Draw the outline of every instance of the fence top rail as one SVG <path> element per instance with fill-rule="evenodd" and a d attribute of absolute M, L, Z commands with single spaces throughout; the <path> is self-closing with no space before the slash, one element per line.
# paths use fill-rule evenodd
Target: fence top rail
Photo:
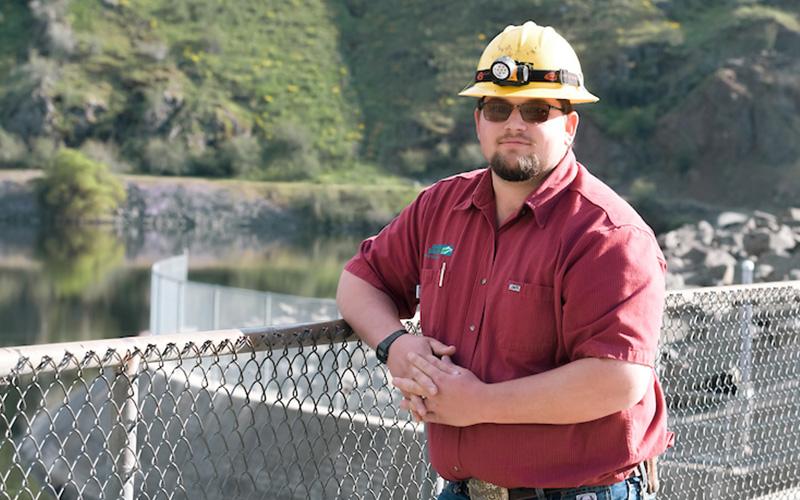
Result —
<path fill-rule="evenodd" d="M 0 379 L 13 375 L 24 375 L 39 371 L 43 365 L 55 366 L 67 359 L 75 360 L 81 368 L 105 368 L 122 365 L 137 355 L 157 351 L 161 361 L 172 361 L 200 355 L 233 354 L 244 352 L 257 352 L 271 349 L 346 341 L 356 339 L 352 330 L 342 319 L 325 322 L 302 324 L 283 327 L 260 327 L 158 335 L 143 335 L 132 337 L 0 348 Z"/>
<path fill-rule="evenodd" d="M 789 288 L 795 288 L 800 289 L 800 280 L 794 280 L 792 281 L 784 281 L 746 284 L 730 285 L 710 287 L 702 287 L 671 290 L 667 290 L 667 297 L 676 296 L 680 296 L 685 298 L 689 298 L 695 295 L 715 293 L 720 294 L 734 292 L 743 292 L 764 289 Z"/>
<path fill-rule="evenodd" d="M 137 353 L 144 353 L 157 350 L 164 361 L 178 360 L 191 354 L 198 355 L 230 354 L 244 352 L 256 352 L 270 349 L 354 340 L 356 335 L 342 319 L 325 322 L 300 324 L 286 327 L 262 327 L 208 331 L 151 336 L 144 336 L 0 348 L 0 380 L 12 374 L 21 375 L 34 372 L 43 364 L 59 363 L 68 357 L 79 362 L 82 368 L 107 367 L 121 365 Z M 698 294 L 744 292 L 764 289 L 787 288 L 800 289 L 800 281 L 777 282 L 700 288 L 668 291 L 668 297 L 682 297 L 688 299 Z"/>

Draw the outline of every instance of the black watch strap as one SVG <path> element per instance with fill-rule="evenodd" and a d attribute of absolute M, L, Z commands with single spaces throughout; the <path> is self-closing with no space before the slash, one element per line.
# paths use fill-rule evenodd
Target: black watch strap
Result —
<path fill-rule="evenodd" d="M 377 359 L 382 363 L 386 363 L 388 359 L 389 351 L 390 347 L 395 340 L 401 336 L 408 333 L 405 329 L 401 329 L 392 333 L 383 340 L 378 344 L 375 350 Z"/>

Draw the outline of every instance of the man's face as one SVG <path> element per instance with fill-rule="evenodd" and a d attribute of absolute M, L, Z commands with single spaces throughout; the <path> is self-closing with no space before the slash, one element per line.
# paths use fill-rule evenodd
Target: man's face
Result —
<path fill-rule="evenodd" d="M 556 109 L 549 109 L 548 119 L 540 123 L 531 123 L 523 119 L 520 108 L 514 108 L 505 121 L 492 121 L 486 118 L 493 115 L 488 107 L 492 106 L 491 101 L 501 101 L 513 105 L 528 103 L 541 105 L 544 103 L 561 108 L 561 104 L 553 99 L 508 98 L 488 98 L 484 104 L 484 109 L 475 111 L 476 129 L 482 152 L 488 161 L 493 172 L 504 181 L 519 182 L 542 179 L 562 158 L 573 141 L 578 122 L 577 113 L 564 114 Z"/>

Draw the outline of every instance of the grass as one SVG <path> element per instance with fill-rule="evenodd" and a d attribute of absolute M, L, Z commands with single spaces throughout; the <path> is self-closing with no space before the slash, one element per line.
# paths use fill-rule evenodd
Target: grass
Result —
<path fill-rule="evenodd" d="M 149 0 L 132 0 L 120 13 L 108 14 L 117 26 L 122 19 L 128 27 L 128 39 L 157 41 L 167 45 L 169 54 L 166 60 L 189 78 L 185 91 L 187 96 L 200 98 L 216 110 L 222 109 L 250 123 L 268 140 L 284 122 L 291 121 L 308 128 L 317 148 L 330 158 L 346 158 L 346 148 L 359 140 L 357 107 L 350 105 L 343 83 L 347 78 L 347 68 L 342 64 L 337 45 L 337 33 L 334 25 L 323 21 L 329 17 L 326 4 L 320 0 L 280 1 L 240 0 L 233 5 L 215 0 L 195 0 L 177 3 Z M 134 66 L 140 67 L 154 64 L 139 57 Z M 76 3 L 97 4 L 93 0 Z"/>
<path fill-rule="evenodd" d="M 306 0 L 187 0 L 179 3 L 160 0 L 120 0 L 115 8 L 97 0 L 72 0 L 63 20 L 71 29 L 76 49 L 47 74 L 54 82 L 51 91 L 56 106 L 55 133 L 75 148 L 87 141 L 110 142 L 138 172 L 238 177 L 260 180 L 303 180 L 324 183 L 399 183 L 403 177 L 427 181 L 458 171 L 479 167 L 471 116 L 474 100 L 456 96 L 471 78 L 484 45 L 507 24 L 533 18 L 541 25 L 553 25 L 572 42 L 582 61 L 588 87 L 601 97 L 601 104 L 585 111 L 607 134 L 645 149 L 656 119 L 730 58 L 756 54 L 774 44 L 776 27 L 800 32 L 800 22 L 789 1 L 655 2 L 648 0 L 510 0 L 488 8 L 481 2 L 408 0 L 400 6 L 390 2 Z M 23 0 L 8 0 L 0 8 L 0 99 L 5 90 L 29 88 L 7 75 L 33 48 L 48 56 L 31 36 L 34 19 Z M 84 110 L 90 102 L 98 108 L 88 126 Z M 153 167 L 166 150 L 169 162 Z"/>

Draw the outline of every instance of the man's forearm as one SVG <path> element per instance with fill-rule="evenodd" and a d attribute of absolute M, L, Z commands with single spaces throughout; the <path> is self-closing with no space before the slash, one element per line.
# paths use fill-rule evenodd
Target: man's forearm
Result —
<path fill-rule="evenodd" d="M 358 334 L 363 341 L 373 348 L 392 332 L 403 328 L 397 308 L 392 300 L 384 293 L 348 271 L 343 271 L 339 283 L 337 291 L 337 305 L 344 319 Z"/>
<path fill-rule="evenodd" d="M 480 408 L 480 420 L 489 423 L 514 423 L 569 424 L 594 420 L 629 408 L 641 400 L 652 381 L 653 374 L 651 367 L 610 359 L 587 358 L 578 360 L 550 371 L 519 379 L 484 386 Z"/>
<path fill-rule="evenodd" d="M 578 360 L 546 372 L 508 381 L 490 384 L 482 382 L 472 372 L 454 364 L 446 357 L 419 356 L 412 354 L 408 358 L 414 368 L 410 377 L 394 379 L 393 384 L 405 392 L 413 392 L 427 398 L 425 411 L 419 412 L 425 421 L 458 426 L 465 426 L 483 423 L 518 424 L 572 424 L 594 420 L 629 408 L 641 400 L 652 381 L 653 373 L 651 367 L 616 360 L 590 358 Z M 426 388 L 432 385 L 438 388 L 436 393 L 428 392 Z"/>

